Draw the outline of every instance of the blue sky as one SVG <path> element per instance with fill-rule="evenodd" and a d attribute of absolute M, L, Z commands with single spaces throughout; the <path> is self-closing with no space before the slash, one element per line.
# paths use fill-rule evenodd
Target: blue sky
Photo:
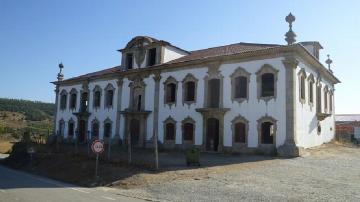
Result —
<path fill-rule="evenodd" d="M 360 43 L 360 1 L 336 1 L 284 0 L 262 1 L 258 0 L 246 1 L 217 1 L 213 0 L 181 1 L 156 0 L 152 1 L 131 1 L 109 0 L 105 1 L 71 0 L 34 0 L 30 1 L 20 0 L 0 0 L 0 97 L 19 98 L 50 102 L 54 102 L 54 86 L 48 82 L 55 80 L 58 72 L 58 64 L 61 60 L 65 67 L 64 72 L 66 78 L 118 65 L 120 64 L 120 55 L 116 50 L 123 48 L 130 39 L 137 35 L 147 35 L 168 41 L 175 45 L 187 50 L 193 50 L 239 42 L 272 43 L 285 44 L 284 35 L 288 28 L 284 18 L 290 11 L 297 17 L 292 29 L 298 34 L 297 41 L 304 41 L 315 40 L 320 42 L 324 48 L 321 53 L 321 61 L 325 62 L 326 54 L 330 54 L 333 61 L 333 70 L 336 75 L 343 83 L 336 86 L 335 97 L 336 113 L 360 113 L 360 95 L 359 91 L 360 83 L 360 62 L 358 58 Z"/>

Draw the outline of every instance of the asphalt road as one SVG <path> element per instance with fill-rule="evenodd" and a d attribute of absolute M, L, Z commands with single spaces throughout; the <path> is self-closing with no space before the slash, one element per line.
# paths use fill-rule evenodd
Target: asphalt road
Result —
<path fill-rule="evenodd" d="M 128 197 L 117 193 L 115 189 L 103 187 L 93 188 L 85 188 L 40 177 L 32 175 L 0 166 L 0 202 L 66 202 L 103 202 L 120 201 L 133 202 L 146 201 L 142 199 Z"/>

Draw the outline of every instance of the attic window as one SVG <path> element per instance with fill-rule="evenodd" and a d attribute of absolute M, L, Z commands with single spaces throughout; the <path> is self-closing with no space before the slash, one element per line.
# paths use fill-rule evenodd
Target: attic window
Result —
<path fill-rule="evenodd" d="M 126 65 L 127 69 L 133 69 L 133 54 L 132 53 L 128 53 L 127 55 L 126 53 Z"/>
<path fill-rule="evenodd" d="M 156 64 L 156 48 L 151 48 L 153 49 L 149 49 L 148 52 L 148 66 L 152 66 Z"/>

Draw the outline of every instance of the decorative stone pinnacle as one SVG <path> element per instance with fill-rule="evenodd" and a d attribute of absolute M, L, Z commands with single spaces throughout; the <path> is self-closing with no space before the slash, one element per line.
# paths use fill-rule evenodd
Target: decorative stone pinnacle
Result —
<path fill-rule="evenodd" d="M 332 74 L 333 71 L 331 69 L 331 65 L 333 61 L 330 59 L 330 55 L 329 54 L 327 55 L 328 59 L 324 62 L 328 65 L 328 69 Z"/>
<path fill-rule="evenodd" d="M 62 63 L 60 63 L 59 66 L 60 71 L 59 72 L 57 76 L 58 81 L 62 81 L 64 78 L 64 74 L 63 76 L 62 70 L 64 67 Z"/>
<path fill-rule="evenodd" d="M 295 20 L 296 19 L 295 16 L 293 16 L 291 12 L 290 12 L 288 16 L 287 15 L 285 19 L 289 24 L 289 30 L 285 35 L 285 40 L 287 41 L 288 45 L 290 45 L 294 43 L 295 41 L 296 43 L 296 38 L 295 40 L 296 35 L 293 31 L 292 28 L 292 24 Z"/>

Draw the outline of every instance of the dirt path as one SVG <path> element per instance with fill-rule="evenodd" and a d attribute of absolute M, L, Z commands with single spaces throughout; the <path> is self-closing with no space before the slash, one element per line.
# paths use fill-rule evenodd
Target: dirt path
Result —
<path fill-rule="evenodd" d="M 314 149 L 311 149 L 309 156 L 292 159 L 276 159 L 261 161 L 226 165 L 182 171 L 174 171 L 161 173 L 153 176 L 152 174 L 148 175 L 138 176 L 138 180 L 146 178 L 147 186 L 134 187 L 128 190 L 121 189 L 125 194 L 132 194 L 172 201 L 360 201 L 360 196 L 357 191 L 360 190 L 360 149 L 356 148 L 349 148 L 331 144 Z"/>

